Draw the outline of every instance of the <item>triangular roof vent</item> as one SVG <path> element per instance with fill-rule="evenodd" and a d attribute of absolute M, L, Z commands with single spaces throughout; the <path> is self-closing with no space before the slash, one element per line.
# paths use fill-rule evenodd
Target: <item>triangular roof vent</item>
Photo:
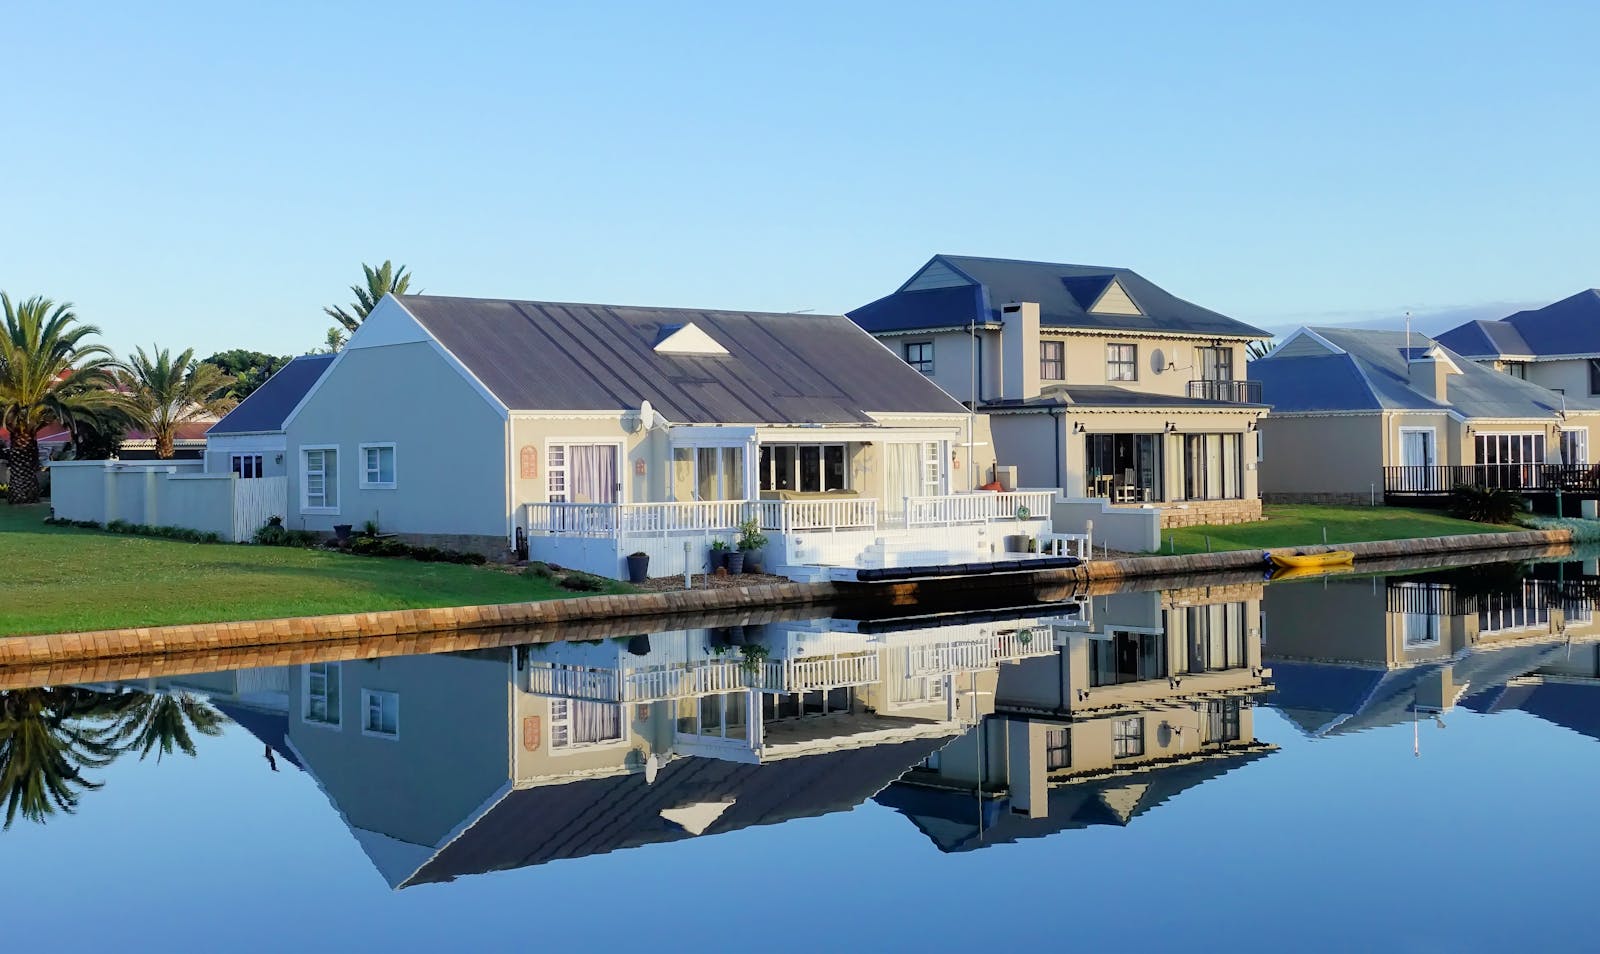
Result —
<path fill-rule="evenodd" d="M 728 350 L 716 341 L 708 334 L 693 323 L 683 325 L 662 327 L 660 336 L 654 346 L 656 352 L 666 354 L 709 356 L 725 356 L 729 354 Z"/>
<path fill-rule="evenodd" d="M 1119 281 L 1113 277 L 1093 305 L 1086 310 L 1092 313 L 1128 316 L 1142 316 L 1143 312 L 1125 291 Z"/>

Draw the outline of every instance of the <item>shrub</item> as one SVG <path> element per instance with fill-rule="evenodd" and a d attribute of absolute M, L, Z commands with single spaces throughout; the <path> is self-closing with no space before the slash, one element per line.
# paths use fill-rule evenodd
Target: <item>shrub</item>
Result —
<path fill-rule="evenodd" d="M 572 571 L 565 574 L 559 581 L 559 585 L 564 589 L 576 592 L 600 592 L 605 586 L 607 581 L 595 575 L 576 571 Z"/>
<path fill-rule="evenodd" d="M 1503 524 L 1510 523 L 1527 508 L 1523 497 L 1514 491 L 1497 488 L 1484 488 L 1458 484 L 1451 492 L 1450 513 L 1457 518 L 1484 523 Z"/>
<path fill-rule="evenodd" d="M 314 547 L 320 542 L 321 536 L 315 532 L 303 530 L 293 530 L 283 527 L 281 518 L 273 517 L 253 534 L 252 540 L 256 545 L 304 548 Z"/>
<path fill-rule="evenodd" d="M 556 575 L 555 571 L 549 564 L 541 562 L 530 562 L 524 570 L 523 575 L 528 578 L 534 579 L 553 580 Z"/>
<path fill-rule="evenodd" d="M 761 532 L 758 522 L 753 517 L 741 523 L 738 528 L 739 532 L 739 538 L 737 544 L 738 549 L 744 551 L 754 551 L 764 549 L 769 543 L 768 537 Z"/>
<path fill-rule="evenodd" d="M 427 546 L 411 546 L 396 539 L 362 535 L 349 540 L 348 549 L 351 554 L 395 558 L 407 558 L 423 562 L 440 562 L 471 565 L 481 565 L 487 562 L 484 555 Z"/>

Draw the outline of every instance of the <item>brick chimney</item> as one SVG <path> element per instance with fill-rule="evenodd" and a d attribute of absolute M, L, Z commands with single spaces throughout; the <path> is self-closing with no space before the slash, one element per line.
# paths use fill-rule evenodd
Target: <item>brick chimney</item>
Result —
<path fill-rule="evenodd" d="M 1040 394 L 1040 305 L 1036 302 L 1018 302 L 1003 305 L 1001 309 L 1002 325 L 1002 358 L 1003 366 L 1001 397 L 1007 399 L 1026 399 L 1036 397 Z"/>

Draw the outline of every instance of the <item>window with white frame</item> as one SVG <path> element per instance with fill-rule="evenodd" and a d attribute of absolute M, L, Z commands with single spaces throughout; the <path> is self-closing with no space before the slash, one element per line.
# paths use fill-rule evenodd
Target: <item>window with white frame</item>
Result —
<path fill-rule="evenodd" d="M 710 447 L 681 446 L 673 448 L 672 480 L 674 498 L 680 501 L 742 500 L 745 496 L 745 448 L 735 446 L 714 446 Z"/>
<path fill-rule="evenodd" d="M 934 344 L 930 341 L 922 342 L 908 342 L 904 344 L 904 358 L 909 365 L 918 371 L 926 375 L 931 375 L 934 370 L 933 356 L 934 352 Z"/>
<path fill-rule="evenodd" d="M 231 471 L 242 479 L 253 479 L 263 477 L 263 456 L 259 454 L 232 454 L 231 459 Z"/>
<path fill-rule="evenodd" d="M 1144 755 L 1144 721 L 1143 716 L 1116 720 L 1114 724 L 1114 758 L 1120 759 Z"/>
<path fill-rule="evenodd" d="M 394 489 L 396 485 L 396 450 L 394 442 L 387 443 L 368 443 L 360 445 L 363 467 L 360 485 L 361 489 Z"/>
<path fill-rule="evenodd" d="M 614 743 L 622 740 L 622 705 L 575 699 L 552 699 L 550 706 L 550 736 L 552 749 L 563 750 Z"/>
<path fill-rule="evenodd" d="M 1563 429 L 1560 434 L 1560 446 L 1562 463 L 1569 466 L 1588 465 L 1587 428 L 1576 429 Z"/>
<path fill-rule="evenodd" d="M 362 689 L 362 699 L 363 720 L 362 727 L 363 734 L 397 739 L 399 730 L 398 717 L 399 696 L 396 692 Z"/>
<path fill-rule="evenodd" d="M 1138 380 L 1137 369 L 1137 346 L 1133 344 L 1112 343 L 1107 345 L 1107 381 L 1134 381 Z"/>
<path fill-rule="evenodd" d="M 342 672 L 340 663 L 313 663 L 303 667 L 302 693 L 303 697 L 302 714 L 303 721 L 313 724 L 336 727 L 341 725 L 341 686 Z"/>
<path fill-rule="evenodd" d="M 302 448 L 302 511 L 309 512 L 336 513 L 338 508 L 337 484 L 338 480 L 338 453 L 336 448 L 329 447 Z"/>

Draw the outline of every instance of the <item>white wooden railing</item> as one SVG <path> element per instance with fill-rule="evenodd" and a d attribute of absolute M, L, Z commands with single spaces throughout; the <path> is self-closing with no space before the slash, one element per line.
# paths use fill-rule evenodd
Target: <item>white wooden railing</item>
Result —
<path fill-rule="evenodd" d="M 911 676 L 922 676 L 989 669 L 1001 662 L 1019 660 L 1053 653 L 1056 648 L 1053 634 L 1049 626 L 1040 626 L 986 636 L 916 645 L 906 647 L 906 673 Z"/>
<path fill-rule="evenodd" d="M 614 537 L 712 531 L 730 531 L 746 518 L 750 508 L 748 501 L 702 501 L 620 504 L 534 503 L 524 504 L 524 525 L 529 533 L 587 537 Z"/>
<path fill-rule="evenodd" d="M 1016 521 L 1021 508 L 1026 508 L 1031 520 L 1048 519 L 1056 490 L 1039 491 L 989 492 L 905 498 L 904 507 L 905 520 L 908 527 L 958 525 Z"/>
<path fill-rule="evenodd" d="M 759 501 L 759 518 L 762 529 L 782 532 L 851 529 L 872 529 L 878 527 L 878 501 L 874 498 L 834 498 L 810 500 Z"/>
<path fill-rule="evenodd" d="M 618 703 L 625 701 L 621 696 L 617 670 L 601 669 L 535 662 L 529 665 L 527 683 L 529 692 L 535 694 L 585 700 Z"/>
<path fill-rule="evenodd" d="M 770 692 L 797 692 L 873 684 L 880 680 L 879 652 L 861 654 L 767 661 L 760 666 L 758 688 Z"/>

